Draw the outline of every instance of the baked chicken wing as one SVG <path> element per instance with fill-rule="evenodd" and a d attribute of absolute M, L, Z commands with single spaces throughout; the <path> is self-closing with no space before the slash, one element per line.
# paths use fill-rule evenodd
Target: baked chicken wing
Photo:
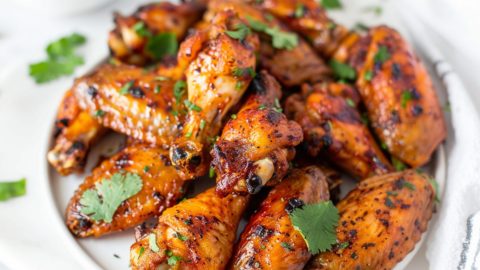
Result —
<path fill-rule="evenodd" d="M 52 149 L 47 153 L 47 159 L 57 172 L 63 175 L 68 175 L 75 172 L 82 172 L 83 170 L 90 147 L 95 140 L 103 134 L 104 129 L 96 119 L 88 113 L 84 111 L 80 108 L 72 90 L 68 90 L 65 94 L 60 104 L 55 121 L 54 142 Z"/>
<path fill-rule="evenodd" d="M 123 16 L 119 14 L 115 14 L 115 29 L 110 32 L 108 42 L 111 53 L 117 59 L 125 63 L 139 65 L 144 65 L 151 62 L 160 60 L 155 52 L 158 46 L 162 46 L 160 43 L 169 41 L 162 40 L 161 34 L 174 34 L 179 41 L 183 39 L 192 25 L 200 19 L 204 9 L 203 5 L 191 2 L 178 4 L 173 4 L 169 2 L 163 2 L 150 4 L 140 7 L 132 16 Z"/>
<path fill-rule="evenodd" d="M 102 125 L 133 138 L 167 148 L 180 131 L 184 116 L 184 104 L 182 103 L 185 91 L 185 86 L 173 80 L 162 76 L 158 76 L 156 72 L 146 72 L 140 68 L 124 65 L 104 64 L 94 72 L 76 80 L 73 89 L 81 107 L 98 120 Z"/>
<path fill-rule="evenodd" d="M 79 187 L 70 201 L 66 213 L 66 223 L 71 232 L 78 237 L 84 237 L 93 236 L 98 237 L 108 233 L 124 230 L 137 225 L 153 217 L 159 216 L 163 210 L 175 204 L 183 195 L 183 182 L 171 164 L 168 157 L 168 151 L 157 147 L 137 143 L 125 148 L 115 155 L 104 161 L 85 180 Z M 103 220 L 97 221 L 82 211 L 82 197 L 85 192 L 94 188 L 105 179 L 109 179 L 117 173 L 123 174 L 130 173 L 138 175 L 143 183 L 142 189 L 135 195 L 122 202 L 115 212 L 111 222 Z"/>
<path fill-rule="evenodd" d="M 186 105 L 188 112 L 182 132 L 171 149 L 170 156 L 173 163 L 183 174 L 187 179 L 203 175 L 208 167 L 208 139 L 217 135 L 221 127 L 222 121 L 229 109 L 239 101 L 253 77 L 256 64 L 255 52 L 258 47 L 258 37 L 254 34 L 247 34 L 241 39 L 231 37 L 230 31 L 234 31 L 241 21 L 231 12 L 219 12 L 211 21 L 208 27 L 193 34 L 182 44 L 179 54 L 179 63 L 189 62 L 188 66 L 185 72 L 188 89 L 188 99 L 181 101 Z"/>
<path fill-rule="evenodd" d="M 294 157 L 295 153 L 294 147 L 303 140 L 302 128 L 296 123 L 288 120 L 282 112 L 279 101 L 282 95 L 280 86 L 274 78 L 265 71 L 261 71 L 256 77 L 251 84 L 252 93 L 237 114 L 226 124 L 220 137 L 215 144 L 211 153 L 213 157 L 213 163 L 217 176 L 217 192 L 223 196 L 232 192 L 239 193 L 254 193 L 265 185 L 271 186 L 281 181 L 287 172 L 289 166 L 288 162 Z"/>
<path fill-rule="evenodd" d="M 413 167 L 421 166 L 428 162 L 435 149 L 446 138 L 446 129 L 444 117 L 432 82 L 424 66 L 404 39 L 394 30 L 385 26 L 379 26 L 371 29 L 367 35 L 362 37 L 352 47 L 349 52 L 348 63 L 356 69 L 358 74 L 357 85 L 367 110 L 373 129 L 382 142 L 387 146 L 390 153 L 397 158 Z"/>
<path fill-rule="evenodd" d="M 130 258 L 132 269 L 193 269 L 218 270 L 225 269 L 232 252 L 238 224 L 247 202 L 247 197 L 232 195 L 222 198 L 217 195 L 213 187 L 193 198 L 183 201 L 175 206 L 164 211 L 159 220 L 157 227 L 149 234 L 140 239 L 131 247 Z"/>
<path fill-rule="evenodd" d="M 318 167 L 312 166 L 293 170 L 285 180 L 274 188 L 262 203 L 259 209 L 251 218 L 240 238 L 239 243 L 233 255 L 231 269 L 287 269 L 291 270 L 303 268 L 311 257 L 304 239 L 300 233 L 294 227 L 288 215 L 297 207 L 329 200 L 329 195 L 326 177 Z"/>
<path fill-rule="evenodd" d="M 317 88 L 311 89 L 305 85 L 303 96 L 298 94 L 291 95 L 287 100 L 286 105 L 287 116 L 288 115 L 302 126 L 304 134 L 307 149 L 310 155 L 315 156 L 321 155 L 331 160 L 338 166 L 342 168 L 350 174 L 361 179 L 371 176 L 386 173 L 392 171 L 391 166 L 377 145 L 368 128 L 362 121 L 360 115 L 355 107 L 354 101 L 345 99 L 340 96 L 334 96 L 329 92 L 324 88 Z M 333 86 L 338 86 L 334 82 Z"/>
<path fill-rule="evenodd" d="M 306 269 L 391 269 L 409 253 L 420 239 L 422 234 L 426 229 L 433 212 L 435 192 L 426 175 L 410 170 L 401 172 L 378 176 L 362 181 L 357 188 L 350 192 L 337 206 L 340 213 L 340 218 L 337 230 L 337 237 L 339 244 L 332 251 L 317 254 Z"/>

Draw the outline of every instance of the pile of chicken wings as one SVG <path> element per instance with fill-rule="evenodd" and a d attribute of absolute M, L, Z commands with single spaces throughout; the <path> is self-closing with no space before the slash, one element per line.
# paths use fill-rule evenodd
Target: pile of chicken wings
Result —
<path fill-rule="evenodd" d="M 446 136 L 445 120 L 432 82 L 423 64 L 399 33 L 388 26 L 373 27 L 364 32 L 352 31 L 330 19 L 317 0 L 212 0 L 184 2 L 179 4 L 163 2 L 143 6 L 130 16 L 115 15 L 115 27 L 109 34 L 110 59 L 75 81 L 62 100 L 56 117 L 53 147 L 48 154 L 48 162 L 62 175 L 82 172 L 90 149 L 108 131 L 127 135 L 125 146 L 114 155 L 102 161 L 81 184 L 70 201 L 66 213 L 66 224 L 75 237 L 100 236 L 137 226 L 136 242 L 132 245 L 130 262 L 133 269 L 391 269 L 411 251 L 426 229 L 434 209 L 436 192 L 427 175 L 417 169 L 428 163 L 436 149 Z M 336 230 L 338 242 L 349 244 L 312 256 L 301 234 L 294 228 L 288 215 L 295 207 L 334 199 L 341 217 Z M 119 172 L 139 175 L 143 184 L 141 191 L 121 203 L 110 222 L 95 220 L 81 211 L 81 196 L 99 182 Z M 173 33 L 180 45 L 177 54 L 158 58 L 151 55 L 147 47 L 147 37 L 134 29 L 140 22 L 151 34 Z M 236 239 L 238 225 L 249 204 L 263 187 L 269 193 L 253 213 L 240 237 Z M 192 198 L 182 200 L 187 186 L 208 177 L 215 177 L 217 185 Z M 339 172 L 358 180 L 357 186 L 344 198 L 338 198 Z M 353 76 L 334 70 L 339 66 L 353 68 Z M 144 224 L 153 218 L 158 222 L 152 228 Z M 157 253 L 150 248 L 153 234 Z M 391 161 L 404 164 L 400 170 Z M 401 188 L 406 180 L 411 188 Z M 289 243 L 289 248 L 280 247 L 283 242 Z"/>

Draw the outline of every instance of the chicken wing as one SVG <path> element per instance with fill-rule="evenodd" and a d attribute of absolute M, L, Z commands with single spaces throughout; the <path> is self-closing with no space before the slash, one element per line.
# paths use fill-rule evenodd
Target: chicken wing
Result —
<path fill-rule="evenodd" d="M 221 127 L 222 121 L 229 109 L 239 101 L 253 77 L 256 64 L 255 52 L 258 47 L 258 37 L 254 34 L 247 34 L 241 39 L 231 37 L 228 31 L 234 31 L 241 22 L 232 12 L 219 12 L 212 20 L 208 28 L 197 32 L 188 38 L 181 47 L 179 55 L 183 55 L 190 61 L 179 59 L 179 63 L 190 62 L 185 72 L 188 88 L 188 99 L 182 101 L 188 109 L 187 117 L 181 135 L 176 140 L 170 152 L 171 159 L 174 164 L 183 174 L 187 179 L 202 175 L 206 172 L 208 165 L 208 139 L 217 135 Z"/>
<path fill-rule="evenodd" d="M 142 65 L 157 60 L 155 54 L 151 54 L 155 47 L 155 42 L 150 41 L 157 35 L 164 33 L 170 33 L 175 35 L 178 41 L 182 40 L 191 26 L 200 19 L 205 7 L 201 4 L 191 2 L 178 4 L 173 4 L 169 2 L 163 2 L 150 4 L 140 7 L 132 16 L 123 16 L 119 14 L 115 14 L 115 28 L 110 32 L 108 42 L 110 50 L 113 56 L 125 63 L 138 65 Z"/>
<path fill-rule="evenodd" d="M 163 210 L 175 204 L 183 195 L 183 187 L 184 181 L 181 180 L 176 171 L 171 164 L 168 157 L 168 151 L 157 147 L 137 143 L 125 148 L 115 155 L 108 159 L 102 162 L 100 166 L 94 169 L 91 175 L 86 178 L 84 182 L 79 187 L 70 201 L 66 213 L 66 223 L 71 232 L 78 237 L 84 237 L 93 236 L 98 237 L 108 233 L 124 230 L 137 225 L 153 217 L 159 216 Z M 82 212 L 82 208 L 81 199 L 84 192 L 93 188 L 102 180 L 111 178 L 115 173 L 127 173 L 136 174 L 141 177 L 143 184 L 141 191 L 123 202 L 116 211 L 111 222 L 101 221 L 97 221 Z"/>
<path fill-rule="evenodd" d="M 275 79 L 265 71 L 261 71 L 251 83 L 252 93 L 234 118 L 228 121 L 223 130 L 222 134 L 215 144 L 211 153 L 213 157 L 213 163 L 217 176 L 217 192 L 223 196 L 232 192 L 244 194 L 257 192 L 264 185 L 272 186 L 281 181 L 287 172 L 289 166 L 288 162 L 294 157 L 295 153 L 294 147 L 304 139 L 301 127 L 296 123 L 288 120 L 282 113 L 279 101 L 281 97 L 281 88 Z"/>
<path fill-rule="evenodd" d="M 296 207 L 328 200 L 329 195 L 326 177 L 318 167 L 313 166 L 300 169 L 296 169 L 280 184 L 273 189 L 262 203 L 259 209 L 251 218 L 240 238 L 232 259 L 232 269 L 287 269 L 291 270 L 303 268 L 311 257 L 304 239 L 300 233 L 294 227 L 290 219 L 289 215 Z"/>
<path fill-rule="evenodd" d="M 426 69 L 410 47 L 397 31 L 385 26 L 370 29 L 368 34 L 353 45 L 349 53 L 348 63 L 356 69 L 358 74 L 357 86 L 366 106 L 373 129 L 382 142 L 387 146 L 390 153 L 397 158 L 413 167 L 421 166 L 428 162 L 435 149 L 446 138 L 446 129 L 445 122 L 434 87 Z"/>
<path fill-rule="evenodd" d="M 180 131 L 183 123 L 185 107 L 182 102 L 185 90 L 182 84 L 161 76 L 157 76 L 157 72 L 146 72 L 140 68 L 124 65 L 104 64 L 94 72 L 76 80 L 73 89 L 81 107 L 91 115 L 96 117 L 101 124 L 118 132 L 139 140 L 167 148 Z"/>
<path fill-rule="evenodd" d="M 55 121 L 54 142 L 52 149 L 47 153 L 47 159 L 60 175 L 68 175 L 75 172 L 81 172 L 83 171 L 90 145 L 99 137 L 103 134 L 104 129 L 97 120 L 80 108 L 72 90 L 68 90 L 65 94 L 60 104 Z"/>
<path fill-rule="evenodd" d="M 222 198 L 217 195 L 213 187 L 195 197 L 181 202 L 175 206 L 166 210 L 160 217 L 157 227 L 153 229 L 152 233 L 145 236 L 132 245 L 130 255 L 130 262 L 133 269 L 201 269 L 212 270 L 225 268 L 231 255 L 239 221 L 247 203 L 247 197 L 232 195 Z"/>
<path fill-rule="evenodd" d="M 324 62 L 315 52 L 306 41 L 299 37 L 298 40 L 298 45 L 290 49 L 277 49 L 272 46 L 272 41 L 270 37 L 266 35 L 260 35 L 261 44 L 258 54 L 260 65 L 267 70 L 286 87 L 299 86 L 305 82 L 316 82 L 321 81 L 330 75 L 330 70 Z M 249 26 L 253 23 L 261 23 L 273 29 L 280 29 L 288 33 L 289 30 L 285 27 L 270 14 L 263 12 L 250 5 L 245 4 L 243 0 L 234 0 L 220 1 L 214 0 L 209 2 L 209 12 L 207 12 L 206 17 L 213 16 L 216 12 L 224 10 L 231 10 Z"/>
<path fill-rule="evenodd" d="M 286 104 L 286 110 L 288 115 L 302 126 L 308 151 L 313 156 L 323 155 L 353 176 L 363 179 L 366 177 L 386 173 L 392 171 L 391 166 L 377 145 L 368 128 L 362 121 L 353 101 L 349 104 L 347 100 L 341 97 L 333 96 L 323 88 L 310 90 L 308 86 L 305 86 L 303 96 L 295 94 L 288 98 Z"/>
<path fill-rule="evenodd" d="M 411 170 L 374 177 L 363 181 L 337 205 L 340 215 L 339 224 L 337 228 L 337 238 L 339 243 L 332 251 L 317 254 L 306 269 L 391 269 L 409 253 L 420 239 L 422 234 L 426 229 L 433 212 L 435 192 L 426 175 L 417 173 Z"/>

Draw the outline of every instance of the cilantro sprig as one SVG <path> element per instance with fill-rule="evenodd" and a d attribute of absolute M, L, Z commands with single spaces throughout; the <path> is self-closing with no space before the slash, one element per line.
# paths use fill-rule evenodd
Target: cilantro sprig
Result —
<path fill-rule="evenodd" d="M 336 229 L 339 218 L 339 214 L 338 210 L 330 200 L 326 202 L 322 202 L 315 204 L 306 205 L 301 208 L 297 208 L 290 214 L 290 218 L 295 229 L 301 233 L 308 247 L 310 253 L 315 254 L 329 250 L 336 242 Z"/>
<path fill-rule="evenodd" d="M 176 35 L 174 33 L 170 33 L 160 33 L 153 36 L 149 37 L 145 48 L 151 54 L 154 59 L 159 60 L 166 56 L 170 56 L 176 54 L 178 50 L 178 43 Z"/>
<path fill-rule="evenodd" d="M 10 199 L 16 197 L 22 196 L 26 194 L 26 180 L 27 179 L 23 178 L 17 181 L 4 182 L 0 182 L 0 201 L 5 201 Z"/>
<path fill-rule="evenodd" d="M 354 68 L 347 64 L 338 61 L 334 59 L 333 59 L 329 61 L 330 68 L 331 67 L 335 77 L 340 80 L 353 81 L 356 79 L 356 72 Z"/>
<path fill-rule="evenodd" d="M 270 27 L 266 24 L 260 21 L 256 20 L 251 17 L 247 17 L 247 22 L 248 20 L 249 25 L 253 30 L 258 32 L 262 32 L 270 36 L 272 40 L 272 46 L 277 49 L 285 49 L 290 50 L 297 46 L 299 41 L 298 37 L 295 33 L 283 31 L 276 27 Z"/>
<path fill-rule="evenodd" d="M 139 175 L 131 173 L 122 174 L 120 173 L 116 173 L 109 179 L 103 179 L 99 182 L 97 182 L 94 188 L 85 191 L 82 195 L 80 201 L 82 213 L 90 216 L 95 221 L 103 221 L 107 223 L 111 223 L 115 212 L 122 202 L 135 195 L 143 188 L 143 182 Z"/>
<path fill-rule="evenodd" d="M 39 84 L 51 81 L 62 76 L 73 74 L 75 68 L 83 64 L 84 64 L 84 58 L 74 53 L 75 49 L 86 42 L 86 37 L 77 33 L 71 34 L 73 35 L 63 37 L 49 44 L 46 49 L 47 56 L 46 60 L 31 64 L 29 67 L 29 75 Z"/>

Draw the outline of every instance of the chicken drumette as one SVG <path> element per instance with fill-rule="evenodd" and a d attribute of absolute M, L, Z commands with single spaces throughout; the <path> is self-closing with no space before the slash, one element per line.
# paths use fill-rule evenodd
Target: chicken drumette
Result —
<path fill-rule="evenodd" d="M 281 181 L 287 172 L 289 166 L 288 162 L 294 157 L 295 153 L 294 147 L 300 143 L 303 139 L 301 127 L 295 122 L 287 120 L 280 106 L 281 90 L 280 86 L 274 78 L 265 71 L 261 71 L 256 77 L 251 84 L 252 93 L 237 114 L 233 115 L 232 119 L 227 122 L 220 137 L 215 144 L 211 153 L 213 157 L 213 165 L 217 174 L 217 192 L 223 196 L 231 192 L 242 193 L 254 193 L 265 185 L 271 186 Z"/>

